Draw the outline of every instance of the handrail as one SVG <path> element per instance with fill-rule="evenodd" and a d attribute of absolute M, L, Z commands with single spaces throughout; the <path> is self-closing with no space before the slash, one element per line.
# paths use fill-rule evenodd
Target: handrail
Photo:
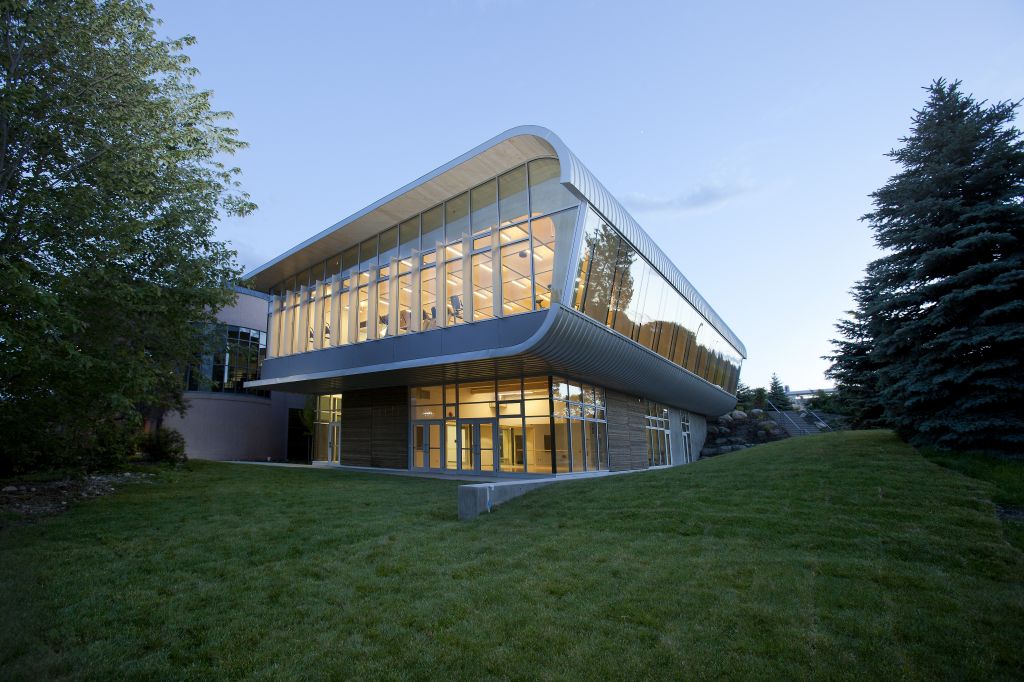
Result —
<path fill-rule="evenodd" d="M 820 418 L 818 415 L 808 408 L 803 409 L 809 414 L 819 423 L 824 425 L 829 431 L 833 430 L 829 424 L 825 420 Z"/>
<path fill-rule="evenodd" d="M 787 414 L 783 412 L 770 401 L 769 399 L 765 398 L 766 404 L 770 406 L 775 412 L 781 416 L 786 418 L 789 422 L 799 433 L 803 433 L 803 429 Z"/>

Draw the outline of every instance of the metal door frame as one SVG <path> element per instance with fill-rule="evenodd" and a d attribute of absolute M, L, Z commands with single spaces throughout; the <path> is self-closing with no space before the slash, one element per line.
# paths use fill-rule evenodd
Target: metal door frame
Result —
<path fill-rule="evenodd" d="M 341 449 L 342 433 L 340 421 L 328 422 L 328 445 L 327 462 L 331 464 L 341 464 Z"/>
<path fill-rule="evenodd" d="M 496 417 L 485 417 L 481 418 L 460 418 L 456 420 L 457 448 L 457 455 L 458 471 L 470 471 L 476 473 L 496 473 L 500 471 L 500 439 L 498 435 L 498 421 Z M 481 466 L 480 427 L 483 423 L 491 425 L 492 430 L 491 434 L 492 444 L 491 453 L 492 461 L 490 470 L 484 471 Z M 476 437 L 473 445 L 472 454 L 473 467 L 469 469 L 464 468 L 462 456 L 463 452 L 463 425 L 469 425 Z"/>
<path fill-rule="evenodd" d="M 412 460 L 410 468 L 431 471 L 445 471 L 445 419 L 414 419 L 412 423 L 411 444 Z M 431 468 L 429 459 L 430 447 L 430 428 L 434 425 L 438 426 L 439 441 L 438 447 L 440 453 L 439 468 Z M 417 451 L 415 440 L 415 429 L 419 426 L 424 428 L 423 449 Z M 426 461 L 426 466 L 420 466 L 418 462 Z"/>

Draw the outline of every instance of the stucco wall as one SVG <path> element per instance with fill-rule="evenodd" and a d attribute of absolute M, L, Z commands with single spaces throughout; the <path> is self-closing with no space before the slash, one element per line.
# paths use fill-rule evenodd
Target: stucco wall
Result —
<path fill-rule="evenodd" d="M 697 414 L 690 413 L 690 423 L 689 427 L 691 446 L 690 444 L 692 461 L 696 461 L 699 457 L 707 436 L 707 425 L 706 416 Z"/>
<path fill-rule="evenodd" d="M 181 432 L 186 442 L 186 452 L 191 459 L 235 460 L 285 461 L 287 452 L 287 413 L 289 406 L 301 407 L 305 397 L 275 392 L 270 399 L 240 394 L 195 392 L 186 394 L 186 401 L 190 406 L 183 419 L 175 413 L 165 416 L 163 424 Z"/>
<path fill-rule="evenodd" d="M 266 331 L 267 327 L 268 302 L 262 298 L 239 292 L 235 305 L 221 310 L 217 316 L 219 321 L 225 324 L 233 325 Z"/>

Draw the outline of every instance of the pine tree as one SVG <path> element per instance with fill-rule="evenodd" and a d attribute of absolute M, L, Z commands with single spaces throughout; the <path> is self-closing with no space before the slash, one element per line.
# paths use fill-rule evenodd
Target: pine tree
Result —
<path fill-rule="evenodd" d="M 776 374 L 773 373 L 771 379 L 767 394 L 767 398 L 774 406 L 780 410 L 788 410 L 792 408 L 792 404 L 789 398 L 786 394 L 785 388 Z"/>
<path fill-rule="evenodd" d="M 1024 361 L 1020 350 L 1024 336 L 1024 141 L 1012 124 L 1019 101 L 987 105 L 960 91 L 960 82 L 937 81 L 928 87 L 928 103 L 914 115 L 911 135 L 901 140 L 904 145 L 888 154 L 903 169 L 873 195 L 875 210 L 865 216 L 875 234 L 876 244 L 889 253 L 868 265 L 861 301 L 851 326 L 841 330 L 850 346 L 840 346 L 833 374 L 849 371 L 855 385 L 871 389 L 865 374 L 873 369 L 884 420 L 911 442 L 955 449 L 985 449 L 1020 452 L 1024 447 Z M 866 351 L 869 357 L 861 361 L 856 355 Z"/>

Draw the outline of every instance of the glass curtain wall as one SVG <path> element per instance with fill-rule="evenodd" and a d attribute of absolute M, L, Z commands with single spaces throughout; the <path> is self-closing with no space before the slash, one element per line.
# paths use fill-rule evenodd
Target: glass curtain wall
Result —
<path fill-rule="evenodd" d="M 561 184 L 557 159 L 537 159 L 504 173 L 380 233 L 307 270 L 288 278 L 272 288 L 270 355 L 274 357 L 456 325 L 548 308 L 563 295 L 556 283 L 564 281 L 580 201 Z"/>
<path fill-rule="evenodd" d="M 574 286 L 573 307 L 684 368 L 735 395 L 741 361 L 739 352 L 657 271 L 611 226 L 604 222 L 593 212 L 589 211 Z"/>
<path fill-rule="evenodd" d="M 523 473 L 577 472 L 607 469 L 607 433 L 603 389 L 560 378 L 542 376 L 416 387 L 410 389 L 413 440 L 412 467 L 416 469 L 492 471 Z M 555 453 L 567 453 L 563 462 Z"/>
<path fill-rule="evenodd" d="M 187 391 L 240 393 L 268 397 L 269 391 L 257 389 L 246 389 L 243 383 L 259 379 L 263 362 L 266 356 L 268 335 L 264 331 L 231 325 L 219 325 L 212 331 L 218 338 L 214 352 L 197 357 L 194 363 L 186 369 L 185 383 Z"/>

